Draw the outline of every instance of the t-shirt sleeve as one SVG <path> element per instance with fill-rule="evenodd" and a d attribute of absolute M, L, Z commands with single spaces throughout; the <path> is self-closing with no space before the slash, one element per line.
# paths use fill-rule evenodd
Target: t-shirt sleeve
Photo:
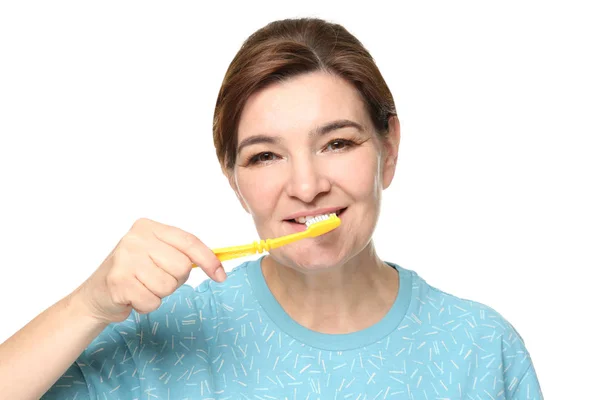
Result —
<path fill-rule="evenodd" d="M 524 375 L 521 378 L 515 385 L 516 385 L 514 390 L 509 399 L 516 400 L 543 400 L 543 395 L 541 389 L 533 364 L 530 364 Z"/>
<path fill-rule="evenodd" d="M 126 392 L 126 398 L 138 397 L 136 391 L 139 387 L 139 383 L 136 377 L 137 369 L 134 360 L 134 353 L 137 348 L 134 344 L 137 338 L 138 326 L 136 322 L 136 313 L 132 312 L 127 320 L 118 323 L 110 324 L 101 332 L 50 389 L 41 398 L 45 400 L 101 398 L 97 396 L 119 393 L 121 399 Z"/>
<path fill-rule="evenodd" d="M 144 397 L 144 388 L 151 382 L 164 385 L 187 372 L 185 365 L 181 360 L 186 356 L 193 357 L 197 364 L 199 373 L 195 377 L 202 377 L 210 367 L 201 365 L 208 357 L 208 340 L 215 335 L 213 315 L 216 311 L 207 282 L 194 289 L 185 284 L 172 294 L 162 299 L 161 306 L 156 310 L 147 314 L 139 314 L 134 310 L 126 320 L 118 323 L 111 324 L 101 332 L 42 398 L 43 400 L 82 399 L 131 399 Z"/>
<path fill-rule="evenodd" d="M 506 398 L 510 400 L 543 400 L 543 396 L 541 390 L 530 354 L 526 347 L 523 339 L 517 331 L 508 321 L 504 320 L 506 329 L 502 338 L 502 354 L 503 362 L 502 367 L 504 371 L 504 390 L 506 394 Z"/>
<path fill-rule="evenodd" d="M 89 398 L 87 385 L 84 377 L 77 363 L 73 363 L 59 379 L 41 398 L 42 400 L 75 399 L 85 399 Z"/>

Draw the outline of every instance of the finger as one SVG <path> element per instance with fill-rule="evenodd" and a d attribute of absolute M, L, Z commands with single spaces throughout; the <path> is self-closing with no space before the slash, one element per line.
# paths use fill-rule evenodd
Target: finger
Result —
<path fill-rule="evenodd" d="M 129 297 L 131 306 L 138 312 L 141 314 L 149 313 L 159 308 L 162 300 L 149 290 L 143 283 L 136 279 L 134 279 L 129 286 Z"/>
<path fill-rule="evenodd" d="M 153 238 L 148 246 L 148 254 L 153 263 L 176 280 L 178 287 L 184 284 L 187 280 L 191 271 L 193 263 L 188 256 L 170 245 L 160 240 Z"/>
<path fill-rule="evenodd" d="M 171 294 L 180 286 L 177 279 L 157 266 L 152 263 L 152 265 L 145 265 L 136 269 L 135 275 L 138 281 L 142 283 L 148 290 L 161 299 Z"/>
<path fill-rule="evenodd" d="M 153 232 L 158 239 L 172 246 L 182 252 L 187 256 L 197 265 L 212 279 L 221 283 L 225 278 L 225 273 L 220 261 L 214 253 L 198 238 L 192 234 L 175 227 L 163 224 L 156 224 Z"/>

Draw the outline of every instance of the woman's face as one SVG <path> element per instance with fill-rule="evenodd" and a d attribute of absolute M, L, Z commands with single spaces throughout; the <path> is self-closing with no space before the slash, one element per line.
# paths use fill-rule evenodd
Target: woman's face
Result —
<path fill-rule="evenodd" d="M 353 86 L 337 76 L 322 71 L 298 76 L 269 86 L 250 97 L 243 110 L 238 129 L 237 159 L 230 181 L 243 206 L 252 215 L 260 238 L 274 238 L 305 230 L 304 217 L 338 212 L 342 222 L 338 228 L 320 237 L 306 239 L 270 251 L 271 256 L 280 263 L 299 269 L 314 270 L 342 264 L 363 250 L 370 241 L 379 215 L 381 193 L 391 182 L 394 174 L 399 138 L 398 124 L 392 120 L 390 140 L 378 137 L 359 93 Z"/>

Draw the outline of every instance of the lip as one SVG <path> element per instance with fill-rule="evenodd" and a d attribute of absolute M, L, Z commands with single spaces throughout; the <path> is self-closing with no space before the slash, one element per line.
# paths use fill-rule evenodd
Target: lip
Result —
<path fill-rule="evenodd" d="M 301 211 L 290 215 L 284 218 L 284 220 L 292 220 L 301 217 L 306 217 L 320 215 L 333 213 L 339 210 L 341 210 L 348 207 L 326 207 L 328 208 L 323 208 L 312 210 Z"/>

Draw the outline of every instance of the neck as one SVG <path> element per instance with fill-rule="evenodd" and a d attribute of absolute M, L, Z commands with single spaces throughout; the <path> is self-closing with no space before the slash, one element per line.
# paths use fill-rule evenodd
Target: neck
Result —
<path fill-rule="evenodd" d="M 266 282 L 277 301 L 291 318 L 305 327 L 321 333 L 349 333 L 364 329 L 378 322 L 391 308 L 398 293 L 399 284 L 397 271 L 379 259 L 375 252 L 371 241 L 367 247 L 350 260 L 342 265 L 308 273 L 280 264 L 268 255 L 263 261 L 262 267 Z"/>

